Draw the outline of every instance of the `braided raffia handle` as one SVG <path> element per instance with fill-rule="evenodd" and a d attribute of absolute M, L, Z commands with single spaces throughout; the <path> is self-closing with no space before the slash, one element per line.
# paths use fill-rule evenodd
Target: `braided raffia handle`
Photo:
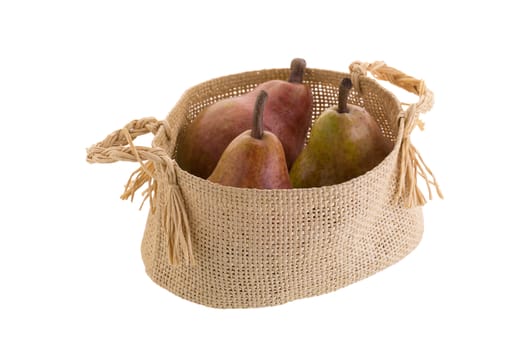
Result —
<path fill-rule="evenodd" d="M 189 226 L 189 222 L 181 192 L 177 183 L 173 161 L 163 148 L 154 146 L 156 138 L 153 139 L 153 147 L 134 146 L 133 141 L 136 137 L 152 132 L 155 136 L 161 130 L 167 131 L 165 121 L 160 121 L 151 117 L 131 121 L 121 129 L 113 132 L 100 142 L 87 149 L 87 162 L 92 163 L 111 163 L 119 161 L 131 161 L 140 162 L 140 167 L 130 177 L 121 198 L 133 200 L 135 192 L 147 183 L 148 187 L 143 193 L 145 202 L 149 198 L 152 211 L 161 210 L 161 216 L 162 224 L 168 238 L 168 256 L 171 263 L 175 265 L 185 262 L 194 263 Z M 165 189 L 167 194 L 166 201 L 161 202 L 156 194 L 160 184 Z M 169 133 L 164 134 L 169 138 Z"/>
<path fill-rule="evenodd" d="M 349 66 L 352 80 L 359 92 L 359 78 L 370 72 L 373 77 L 377 79 L 387 81 L 410 92 L 419 96 L 419 101 L 410 105 L 401 113 L 399 122 L 403 122 L 404 126 L 403 137 L 401 145 L 399 163 L 399 178 L 397 194 L 397 198 L 406 207 L 412 207 L 426 204 L 426 199 L 417 185 L 417 178 L 420 177 L 425 181 L 428 192 L 428 198 L 432 200 L 432 186 L 440 198 L 444 198 L 433 173 L 423 160 L 420 154 L 410 140 L 410 135 L 416 125 L 423 131 L 424 124 L 419 118 L 419 114 L 428 112 L 432 107 L 434 102 L 433 93 L 426 86 L 423 80 L 419 80 L 396 69 L 388 66 L 384 62 L 378 61 L 370 64 L 361 62 L 354 62 Z"/>

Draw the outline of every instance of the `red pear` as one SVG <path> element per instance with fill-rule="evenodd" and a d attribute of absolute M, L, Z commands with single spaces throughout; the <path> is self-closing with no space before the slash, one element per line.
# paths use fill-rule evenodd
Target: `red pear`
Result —
<path fill-rule="evenodd" d="M 291 184 L 283 148 L 277 136 L 268 131 L 264 131 L 263 120 L 264 105 L 268 94 L 263 90 L 258 95 L 253 113 L 253 125 L 251 130 L 246 130 L 231 141 L 224 151 L 208 180 L 217 183 L 227 186 L 263 189 L 286 189 L 291 188 Z"/>
<path fill-rule="evenodd" d="M 313 105 L 311 90 L 308 85 L 302 83 L 306 66 L 306 62 L 302 59 L 294 59 L 291 64 L 291 71 L 288 81 L 280 80 L 272 80 L 259 84 L 254 90 L 239 96 L 221 100 L 207 107 L 189 124 L 184 132 L 180 137 L 180 141 L 177 147 L 176 159 L 181 168 L 199 177 L 208 178 L 225 149 L 234 138 L 244 131 L 250 128 L 252 123 L 253 107 L 259 93 L 263 90 L 267 92 L 268 96 L 265 106 L 264 128 L 277 136 L 281 142 L 285 153 L 287 166 L 289 170 L 303 148 L 307 132 L 310 125 Z"/>

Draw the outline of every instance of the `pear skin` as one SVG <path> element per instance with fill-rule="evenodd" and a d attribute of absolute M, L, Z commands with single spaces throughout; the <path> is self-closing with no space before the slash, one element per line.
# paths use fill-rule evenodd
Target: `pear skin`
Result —
<path fill-rule="evenodd" d="M 250 128 L 252 122 L 246 117 L 252 114 L 253 106 L 255 100 L 250 95 L 243 98 L 232 98 L 219 101 L 211 105 L 201 112 L 187 127 L 185 131 L 180 137 L 179 143 L 177 147 L 176 160 L 181 168 L 196 176 L 203 178 L 207 178 L 211 173 L 215 167 L 221 155 L 230 142 L 237 136 L 244 131 Z"/>
<path fill-rule="evenodd" d="M 293 59 L 291 66 L 291 73 L 288 81 L 278 80 L 271 80 L 258 85 L 255 89 L 243 95 L 218 101 L 204 109 L 187 127 L 184 133 L 182 133 L 177 147 L 176 160 L 181 168 L 201 178 L 208 178 L 225 149 L 232 140 L 245 130 L 250 129 L 252 122 L 253 107 L 259 93 L 264 90 L 268 95 L 265 109 L 264 128 L 277 136 L 281 142 L 284 149 L 288 170 L 304 147 L 304 142 L 310 123 L 313 105 L 312 93 L 309 87 L 302 83 L 306 62 L 301 59 Z"/>
<path fill-rule="evenodd" d="M 258 95 L 253 114 L 253 126 L 251 130 L 246 130 L 231 141 L 222 154 L 208 180 L 222 185 L 245 188 L 270 189 L 287 189 L 292 188 L 289 176 L 284 150 L 278 137 L 269 131 L 264 131 L 263 122 L 263 109 L 267 96 L 263 89 Z"/>
<path fill-rule="evenodd" d="M 364 108 L 346 103 L 351 85 L 350 80 L 344 79 L 340 88 L 339 105 L 326 110 L 321 114 L 312 127 L 310 138 L 308 143 L 295 162 L 290 172 L 290 177 L 294 188 L 317 187 L 338 184 L 362 175 L 376 166 L 390 153 L 393 147 L 392 141 L 384 137 L 376 121 Z"/>

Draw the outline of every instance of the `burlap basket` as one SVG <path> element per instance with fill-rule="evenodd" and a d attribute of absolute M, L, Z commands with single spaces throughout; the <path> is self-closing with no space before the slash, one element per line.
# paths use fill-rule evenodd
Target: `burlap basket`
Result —
<path fill-rule="evenodd" d="M 422 236 L 423 226 L 422 206 L 426 201 L 416 182 L 418 176 L 424 179 L 431 199 L 431 185 L 441 195 L 435 179 L 410 141 L 410 134 L 416 125 L 422 126 L 418 116 L 432 107 L 433 96 L 422 81 L 413 78 L 380 62 L 369 64 L 354 62 L 347 73 L 316 69 L 306 69 L 304 82 L 311 86 L 314 100 L 313 119 L 326 108 L 337 104 L 338 87 L 342 77 L 351 77 L 354 86 L 348 102 L 364 106 L 379 123 L 385 136 L 395 140 L 395 148 L 376 168 L 359 177 L 338 185 L 315 188 L 283 190 L 260 190 L 225 187 L 196 177 L 182 170 L 174 160 L 178 138 L 185 126 L 206 106 L 218 100 L 245 93 L 264 81 L 272 79 L 287 79 L 290 69 L 271 69 L 241 73 L 210 80 L 187 90 L 164 121 L 153 118 L 135 120 L 88 149 L 87 161 L 92 162 L 139 161 L 141 166 L 130 178 L 122 198 L 133 198 L 134 192 L 145 184 L 144 199 L 150 201 L 150 209 L 141 249 L 146 271 L 154 282 L 181 297 L 200 304 L 218 308 L 242 308 L 270 306 L 334 291 L 367 277 L 399 261 L 417 246 Z M 387 80 L 419 96 L 418 103 L 405 106 L 375 79 Z M 134 146 L 133 141 L 137 136 L 150 132 L 155 134 L 151 147 Z"/>

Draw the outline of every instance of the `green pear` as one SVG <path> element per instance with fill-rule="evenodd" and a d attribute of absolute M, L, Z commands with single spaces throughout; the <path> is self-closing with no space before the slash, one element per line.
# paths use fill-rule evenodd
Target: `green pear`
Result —
<path fill-rule="evenodd" d="M 346 78 L 340 83 L 338 105 L 325 110 L 313 124 L 309 140 L 307 144 L 294 163 L 290 171 L 290 176 L 293 187 L 297 188 L 316 187 L 341 183 L 364 174 L 379 164 L 391 151 L 394 143 L 383 135 L 379 126 L 374 118 L 362 107 L 347 103 L 349 92 L 352 86 L 351 80 Z"/>
<path fill-rule="evenodd" d="M 278 137 L 269 131 L 264 131 L 263 124 L 263 117 L 264 105 L 269 95 L 263 90 L 258 94 L 253 111 L 253 125 L 251 130 L 246 130 L 231 141 L 222 154 L 208 180 L 217 183 L 227 186 L 246 188 L 269 189 L 288 189 L 292 187 L 289 176 L 284 149 Z"/>

